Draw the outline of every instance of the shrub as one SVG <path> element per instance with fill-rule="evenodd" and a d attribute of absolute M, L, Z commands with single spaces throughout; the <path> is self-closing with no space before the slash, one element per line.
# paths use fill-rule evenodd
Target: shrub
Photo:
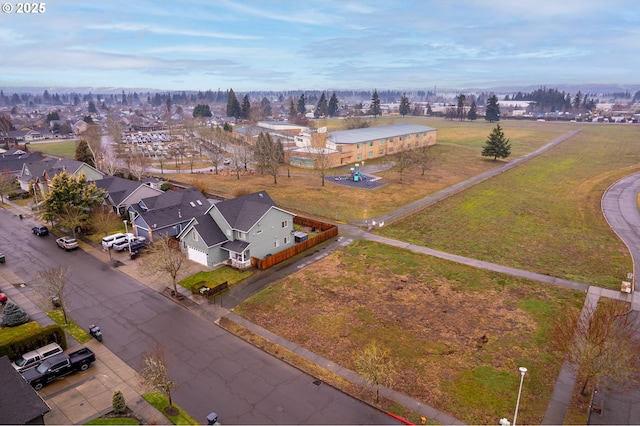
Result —
<path fill-rule="evenodd" d="M 168 182 L 164 182 L 160 187 L 161 190 L 163 191 L 167 191 L 171 189 L 172 188 L 172 184 Z"/>
<path fill-rule="evenodd" d="M 117 413 L 123 413 L 126 409 L 127 408 L 125 398 L 123 394 L 120 390 L 116 390 L 113 394 L 112 399 L 112 407 L 114 412 Z"/>
<path fill-rule="evenodd" d="M 0 322 L 0 326 L 5 327 L 12 327 L 24 324 L 29 321 L 29 315 L 21 308 L 17 305 L 11 302 L 7 302 L 4 309 L 2 321 Z"/>

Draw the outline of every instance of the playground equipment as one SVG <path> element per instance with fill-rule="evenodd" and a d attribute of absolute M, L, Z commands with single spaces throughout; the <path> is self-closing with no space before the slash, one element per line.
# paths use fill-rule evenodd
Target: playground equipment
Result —
<path fill-rule="evenodd" d="M 360 170 L 359 163 L 355 163 L 355 167 L 350 168 L 350 180 L 357 182 L 366 180 L 366 176 L 362 174 L 361 174 Z"/>

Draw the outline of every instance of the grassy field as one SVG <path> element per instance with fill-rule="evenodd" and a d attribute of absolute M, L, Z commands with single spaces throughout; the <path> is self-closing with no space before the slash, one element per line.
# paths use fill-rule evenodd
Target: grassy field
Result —
<path fill-rule="evenodd" d="M 75 153 L 77 141 L 73 140 L 64 140 L 57 142 L 44 143 L 30 144 L 28 147 L 31 152 L 41 152 L 45 154 L 50 156 L 66 158 L 71 159 L 75 159 Z"/>
<path fill-rule="evenodd" d="M 390 350 L 397 365 L 393 388 L 471 424 L 490 424 L 512 413 L 519 380 L 517 366 L 526 366 L 530 371 L 524 386 L 519 419 L 523 424 L 540 424 L 562 361 L 562 355 L 550 349 L 550 325 L 559 312 L 579 308 L 584 298 L 582 293 L 488 272 L 373 242 L 358 241 L 286 278 L 238 306 L 235 311 L 261 326 L 343 366 L 355 370 L 354 356 L 373 339 Z"/>
<path fill-rule="evenodd" d="M 631 259 L 627 250 L 604 220 L 600 205 L 603 192 L 616 180 L 640 169 L 640 153 L 637 149 L 638 128 L 634 126 L 592 126 L 587 126 L 576 136 L 528 163 L 452 197 L 405 221 L 378 231 L 383 235 L 449 252 L 595 285 L 616 289 L 627 273 L 632 271 Z"/>

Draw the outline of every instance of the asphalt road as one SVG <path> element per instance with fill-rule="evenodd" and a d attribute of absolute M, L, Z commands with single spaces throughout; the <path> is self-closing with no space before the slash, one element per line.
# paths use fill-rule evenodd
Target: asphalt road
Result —
<path fill-rule="evenodd" d="M 212 410 L 218 413 L 223 424 L 398 424 L 391 417 L 325 384 L 313 384 L 314 378 L 269 355 L 211 323 L 200 318 L 156 292 L 81 250 L 66 252 L 56 247 L 54 236 L 40 237 L 31 234 L 30 229 L 34 222 L 22 220 L 0 208 L 0 248 L 7 256 L 7 266 L 28 283 L 25 292 L 35 291 L 29 284 L 35 279 L 38 271 L 51 266 L 62 265 L 71 267 L 67 300 L 72 318 L 85 329 L 92 323 L 98 323 L 103 331 L 105 345 L 134 369 L 140 369 L 142 355 L 153 350 L 159 345 L 164 348 L 172 378 L 181 385 L 173 392 L 174 401 L 202 423 Z"/>

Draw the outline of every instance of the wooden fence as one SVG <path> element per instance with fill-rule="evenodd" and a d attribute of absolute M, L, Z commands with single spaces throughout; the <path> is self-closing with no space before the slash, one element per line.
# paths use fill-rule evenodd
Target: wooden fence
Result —
<path fill-rule="evenodd" d="M 338 235 L 338 227 L 332 224 L 317 221 L 312 219 L 296 216 L 294 219 L 294 224 L 310 227 L 321 232 L 316 235 L 296 244 L 293 246 L 263 259 L 259 259 L 254 257 L 251 258 L 251 264 L 258 269 L 264 270 L 284 261 L 299 254 L 312 247 Z"/>

